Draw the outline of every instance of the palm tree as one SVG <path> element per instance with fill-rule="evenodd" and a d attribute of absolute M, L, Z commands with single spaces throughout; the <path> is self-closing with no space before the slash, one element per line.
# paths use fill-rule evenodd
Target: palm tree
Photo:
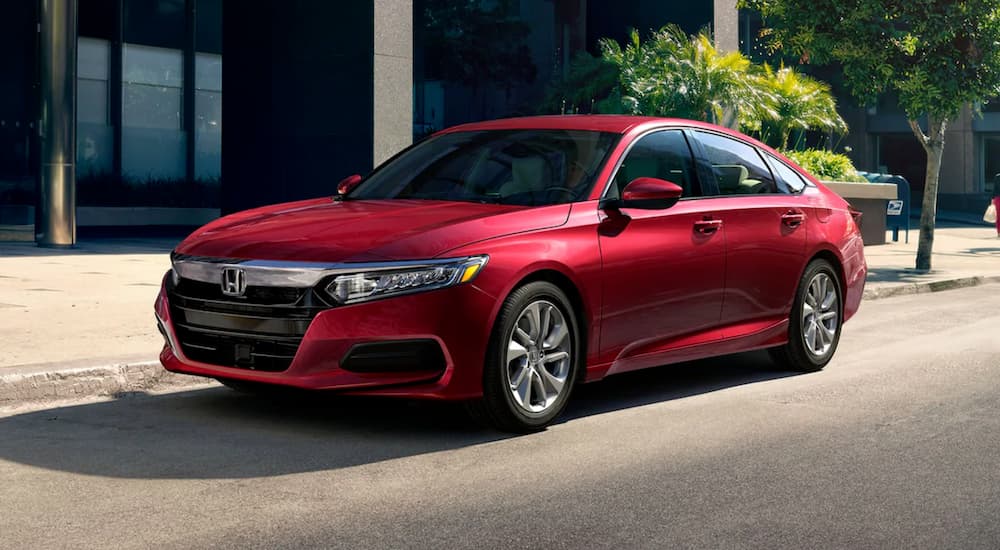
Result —
<path fill-rule="evenodd" d="M 618 68 L 621 100 L 624 111 L 629 113 L 686 118 L 722 123 L 729 122 L 735 112 L 740 121 L 755 127 L 759 120 L 775 115 L 767 110 L 772 103 L 766 98 L 767 90 L 758 88 L 750 72 L 751 61 L 738 52 L 719 53 L 708 34 L 703 33 L 690 37 L 675 25 L 668 25 L 650 36 L 645 42 L 641 41 L 638 32 L 633 30 L 624 49 L 614 40 L 605 39 L 601 41 L 602 56 Z"/>
<path fill-rule="evenodd" d="M 763 125 L 773 128 L 777 135 L 779 148 L 786 149 L 792 130 L 825 130 L 843 134 L 847 132 L 847 125 L 836 110 L 836 103 L 829 86 L 782 64 L 777 71 L 764 63 L 761 72 L 755 76 L 755 86 L 766 92 L 764 96 L 771 102 L 770 110 L 774 112 L 774 117 L 762 117 Z M 761 128 L 762 134 L 767 132 Z"/>

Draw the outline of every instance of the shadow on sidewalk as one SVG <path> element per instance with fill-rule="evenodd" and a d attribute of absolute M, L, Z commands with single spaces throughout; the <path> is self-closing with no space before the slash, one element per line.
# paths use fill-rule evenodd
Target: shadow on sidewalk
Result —
<path fill-rule="evenodd" d="M 460 404 L 419 402 L 297 393 L 286 398 L 268 399 L 243 396 L 222 388 L 157 395 L 143 395 L 111 401 L 51 409 L 0 418 L 0 459 L 52 470 L 119 478 L 172 479 L 244 478 L 328 470 L 478 445 L 512 437 L 477 427 L 468 420 Z M 578 388 L 564 418 L 567 422 L 612 411 L 673 400 L 736 386 L 791 376 L 795 373 L 774 370 L 766 355 L 759 352 L 675 365 L 619 376 Z M 663 410 L 664 422 L 684 422 L 675 412 Z M 526 437 L 545 438 L 545 433 Z"/>
<path fill-rule="evenodd" d="M 879 268 L 869 266 L 866 282 L 871 283 L 880 283 L 887 282 L 892 283 L 896 282 L 901 283 L 913 283 L 927 281 L 929 277 L 933 277 L 933 272 L 924 272 L 918 271 L 912 268 Z"/>

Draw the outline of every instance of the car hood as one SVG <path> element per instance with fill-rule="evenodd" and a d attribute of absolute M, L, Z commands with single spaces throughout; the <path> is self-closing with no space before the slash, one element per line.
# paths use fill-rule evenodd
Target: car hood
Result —
<path fill-rule="evenodd" d="M 177 247 L 177 253 L 207 257 L 324 262 L 400 260 L 431 258 L 463 245 L 511 234 L 559 226 L 566 222 L 571 207 L 567 204 L 535 208 L 509 205 L 417 200 L 361 200 L 337 201 L 325 198 L 275 205 L 237 213 L 216 220 L 197 230 Z"/>

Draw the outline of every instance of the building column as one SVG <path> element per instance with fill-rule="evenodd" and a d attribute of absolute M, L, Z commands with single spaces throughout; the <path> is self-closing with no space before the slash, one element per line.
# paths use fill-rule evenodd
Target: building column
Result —
<path fill-rule="evenodd" d="M 374 0 L 373 84 L 373 166 L 379 164 L 410 144 L 413 136 L 413 107 L 412 100 L 413 78 L 413 33 L 412 0 Z"/>
<path fill-rule="evenodd" d="M 725 52 L 739 51 L 739 14 L 736 4 L 737 0 L 713 0 L 713 31 L 716 48 Z"/>
<path fill-rule="evenodd" d="M 76 176 L 75 171 L 76 149 L 76 132 L 77 0 L 40 0 L 40 120 L 41 166 L 35 221 L 36 242 L 41 247 L 72 247 L 76 241 L 76 214 L 75 210 Z"/>

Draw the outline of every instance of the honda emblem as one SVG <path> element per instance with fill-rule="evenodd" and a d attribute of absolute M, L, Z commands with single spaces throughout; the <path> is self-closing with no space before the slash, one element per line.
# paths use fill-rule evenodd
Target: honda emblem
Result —
<path fill-rule="evenodd" d="M 223 294 L 229 296 L 240 297 L 244 295 L 246 290 L 246 273 L 242 268 L 236 267 L 225 267 L 222 271 L 221 289 Z"/>

